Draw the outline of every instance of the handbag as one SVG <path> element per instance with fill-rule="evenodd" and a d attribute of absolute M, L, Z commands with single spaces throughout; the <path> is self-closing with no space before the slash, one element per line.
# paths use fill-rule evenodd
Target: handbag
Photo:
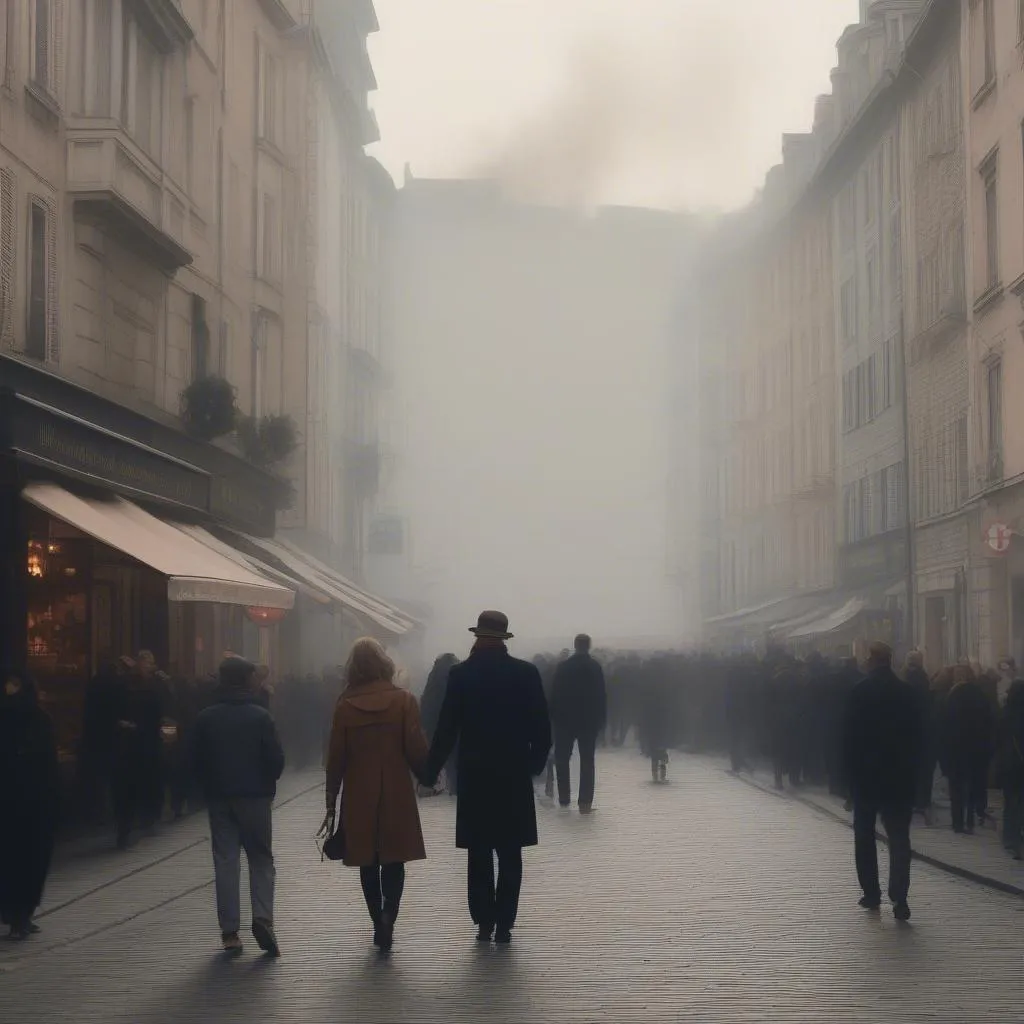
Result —
<path fill-rule="evenodd" d="M 325 838 L 321 849 L 322 860 L 325 858 L 334 861 L 344 860 L 347 848 L 344 827 L 344 803 L 343 798 L 335 822 L 334 831 Z"/>

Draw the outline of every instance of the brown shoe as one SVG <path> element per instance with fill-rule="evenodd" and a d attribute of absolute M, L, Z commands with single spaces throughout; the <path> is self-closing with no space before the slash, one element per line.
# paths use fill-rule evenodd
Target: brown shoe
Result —
<path fill-rule="evenodd" d="M 222 935 L 222 946 L 225 953 L 236 954 L 243 952 L 243 944 L 237 932 L 224 932 Z"/>

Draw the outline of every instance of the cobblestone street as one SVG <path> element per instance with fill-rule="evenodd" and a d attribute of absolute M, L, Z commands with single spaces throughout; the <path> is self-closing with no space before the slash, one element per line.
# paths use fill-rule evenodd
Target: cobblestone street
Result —
<path fill-rule="evenodd" d="M 262 959 L 250 938 L 242 959 L 223 959 L 213 911 L 210 856 L 203 818 L 195 817 L 118 857 L 104 852 L 62 864 L 54 875 L 34 941 L 0 948 L 0 1020 L 174 1024 L 197 1021 L 639 1021 L 1018 1021 L 1023 997 L 1024 902 L 918 863 L 914 867 L 911 926 L 857 909 L 850 830 L 799 802 L 773 799 L 700 758 L 676 758 L 667 787 L 651 785 L 643 759 L 611 753 L 599 764 L 598 811 L 591 817 L 541 807 L 541 846 L 527 855 L 523 907 L 511 949 L 478 946 L 465 908 L 463 855 L 453 850 L 453 801 L 444 796 L 421 804 L 430 860 L 411 867 L 393 956 L 383 960 L 373 951 L 356 873 L 319 860 L 313 836 L 323 814 L 320 775 L 287 776 L 276 819 L 279 878 L 277 923 L 284 954 L 278 962 Z"/>

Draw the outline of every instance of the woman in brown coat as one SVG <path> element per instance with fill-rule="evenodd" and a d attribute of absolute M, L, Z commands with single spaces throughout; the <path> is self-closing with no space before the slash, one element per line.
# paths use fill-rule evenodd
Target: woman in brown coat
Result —
<path fill-rule="evenodd" d="M 332 832 L 336 800 L 342 787 L 341 822 L 345 838 L 344 864 L 359 868 L 363 892 L 374 927 L 374 943 L 383 951 L 390 950 L 405 879 L 405 863 L 426 858 L 412 773 L 421 775 L 429 752 L 414 696 L 394 684 L 395 665 L 375 640 L 362 638 L 355 644 L 346 667 L 345 688 L 336 705 L 328 754 L 325 827 Z"/>

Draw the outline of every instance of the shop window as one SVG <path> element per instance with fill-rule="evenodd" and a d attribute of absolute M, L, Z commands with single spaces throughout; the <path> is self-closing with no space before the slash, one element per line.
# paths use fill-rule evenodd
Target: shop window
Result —
<path fill-rule="evenodd" d="M 27 667 L 46 696 L 48 709 L 54 721 L 61 753 L 73 757 L 80 726 L 82 693 L 89 674 L 91 653 L 89 587 L 92 542 L 73 531 L 42 516 L 32 515 L 25 566 L 27 577 Z"/>

